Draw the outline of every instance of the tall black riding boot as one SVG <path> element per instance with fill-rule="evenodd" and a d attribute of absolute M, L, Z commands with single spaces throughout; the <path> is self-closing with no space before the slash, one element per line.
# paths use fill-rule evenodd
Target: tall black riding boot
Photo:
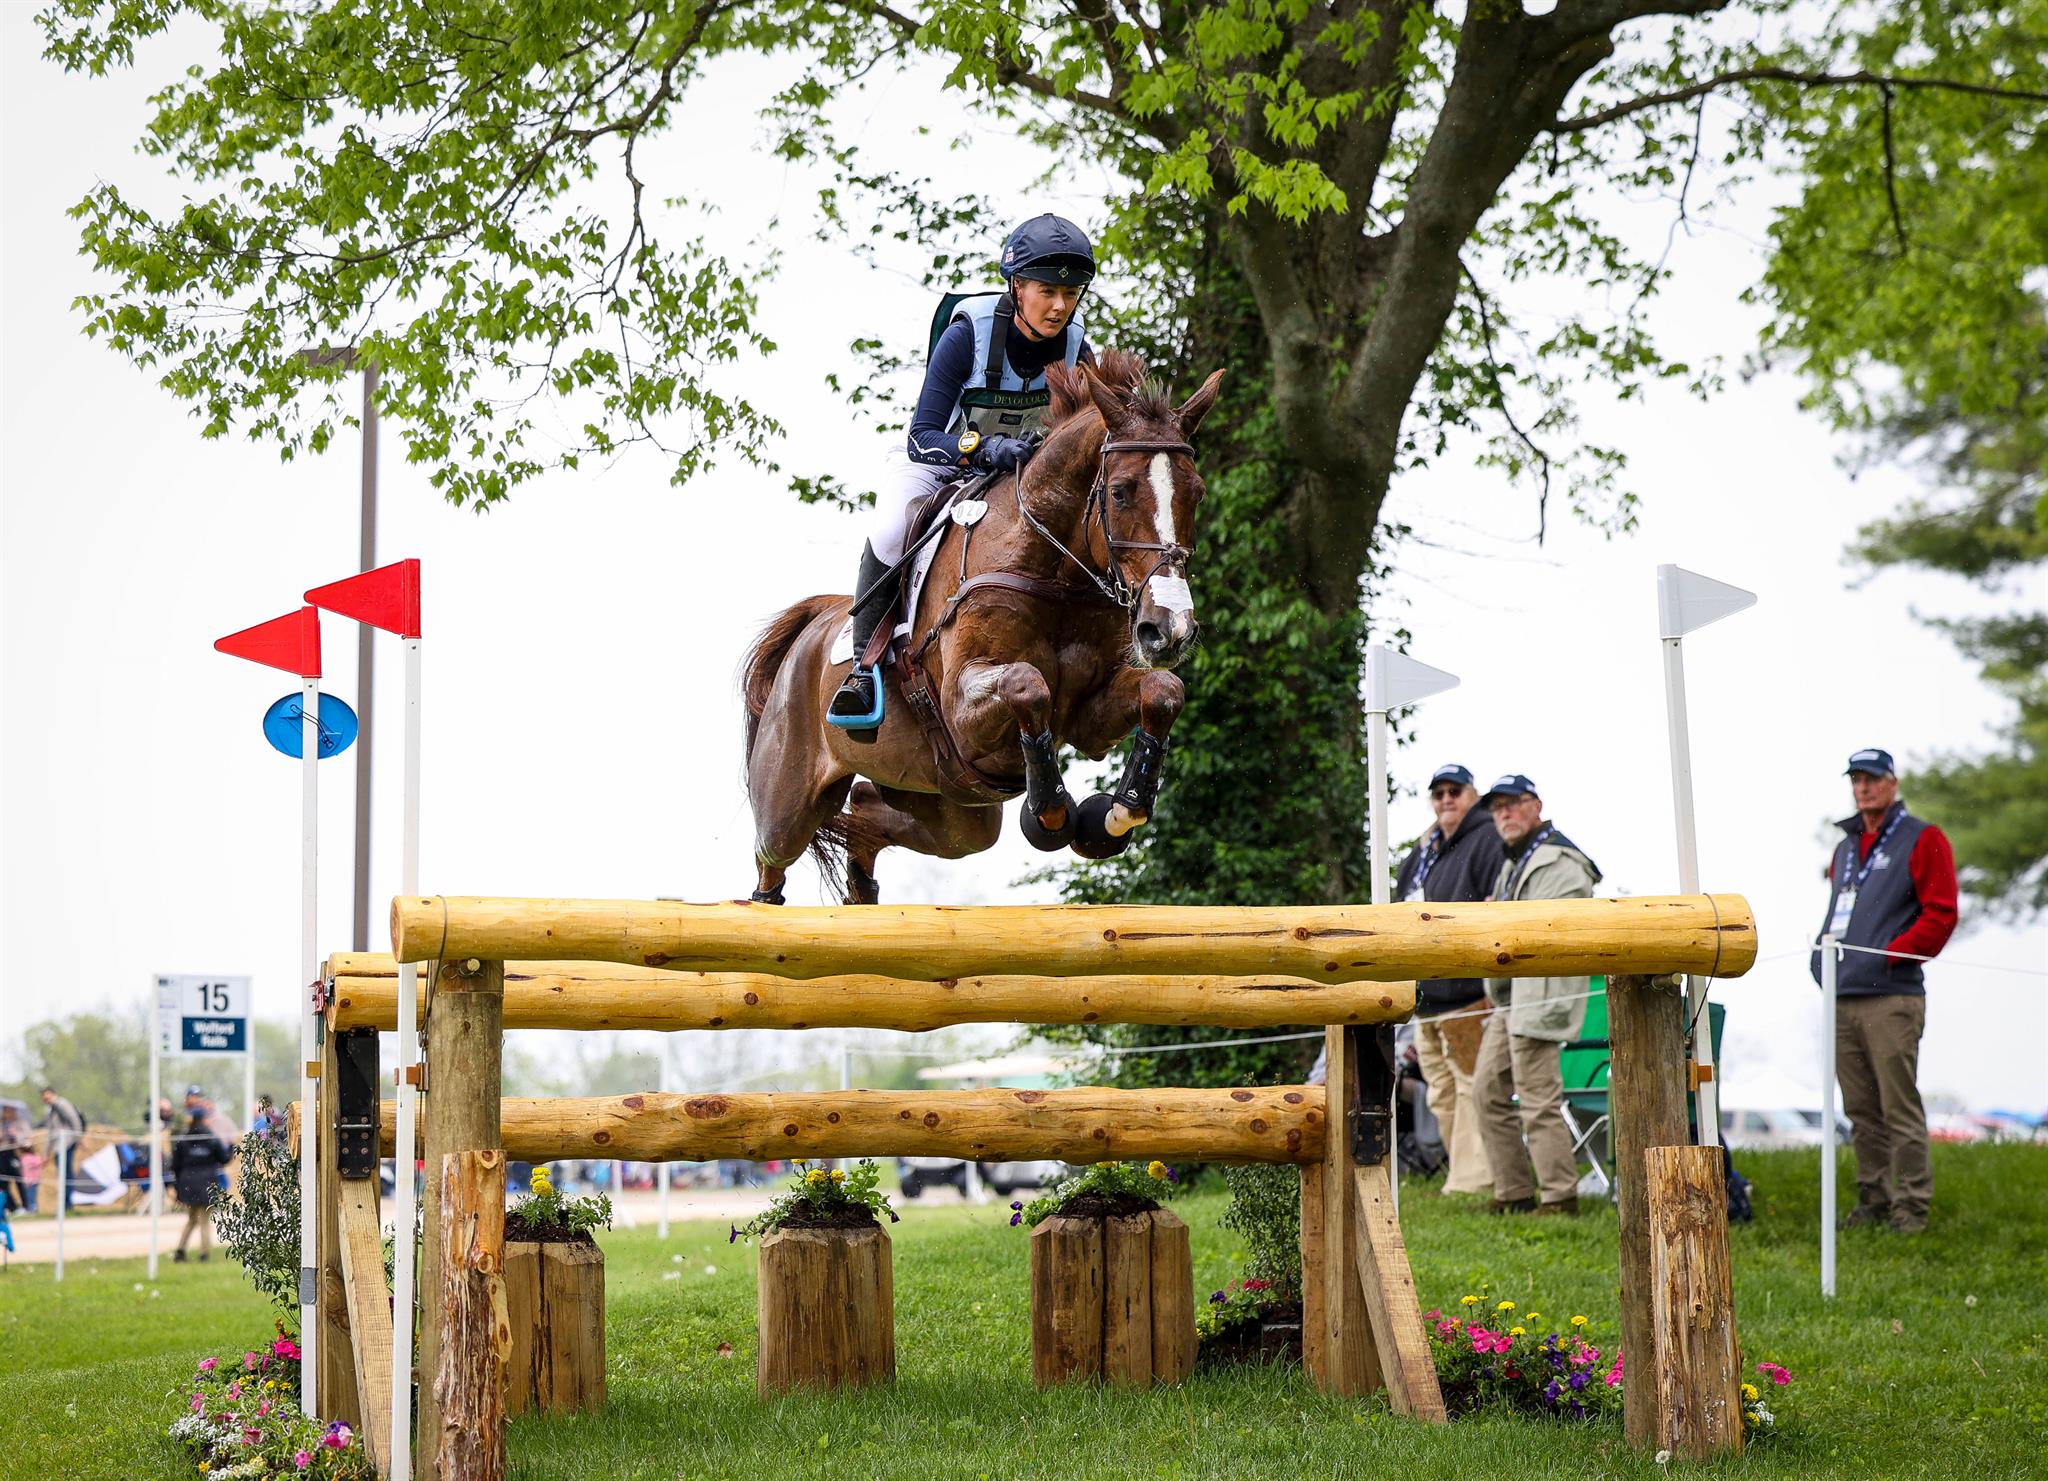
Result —
<path fill-rule="evenodd" d="M 852 613 L 853 667 L 828 706 L 827 722 L 847 730 L 856 739 L 873 739 L 882 720 L 884 700 L 880 674 L 876 668 L 863 667 L 861 660 L 877 626 L 893 606 L 887 593 L 877 589 L 889 572 L 889 565 L 875 555 L 870 544 L 864 544 L 855 591 L 855 600 L 868 596 L 865 606 L 856 606 Z"/>

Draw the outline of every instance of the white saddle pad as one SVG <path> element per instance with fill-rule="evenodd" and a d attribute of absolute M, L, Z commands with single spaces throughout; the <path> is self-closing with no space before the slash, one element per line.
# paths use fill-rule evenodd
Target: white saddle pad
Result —
<path fill-rule="evenodd" d="M 920 550 L 913 565 L 906 611 L 913 616 L 918 609 L 923 587 L 938 550 L 944 542 L 942 537 L 929 540 Z M 828 664 L 835 665 L 853 662 L 852 624 L 850 616 L 840 629 L 828 654 Z M 949 513 L 954 523 L 970 526 L 978 521 L 986 511 L 986 504 L 979 500 L 965 500 L 953 506 Z M 913 622 L 907 617 L 895 629 L 895 638 L 907 639 L 913 632 Z"/>

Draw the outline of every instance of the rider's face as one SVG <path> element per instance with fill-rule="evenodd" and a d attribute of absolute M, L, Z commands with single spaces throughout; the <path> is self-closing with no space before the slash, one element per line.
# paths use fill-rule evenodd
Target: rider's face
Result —
<path fill-rule="evenodd" d="M 1062 332 L 1078 306 L 1082 292 L 1081 287 L 1050 284 L 1021 278 L 1014 281 L 1013 290 L 1018 309 L 1018 321 L 1034 338 L 1046 339 Z"/>

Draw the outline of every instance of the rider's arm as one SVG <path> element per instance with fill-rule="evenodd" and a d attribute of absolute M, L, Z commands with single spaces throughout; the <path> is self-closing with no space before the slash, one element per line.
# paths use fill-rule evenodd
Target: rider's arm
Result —
<path fill-rule="evenodd" d="M 944 466 L 963 464 L 966 460 L 959 447 L 957 438 L 946 431 L 950 415 L 973 370 L 974 337 L 972 327 L 965 319 L 956 319 L 946 328 L 933 352 L 907 435 L 908 453 L 913 461 Z"/>

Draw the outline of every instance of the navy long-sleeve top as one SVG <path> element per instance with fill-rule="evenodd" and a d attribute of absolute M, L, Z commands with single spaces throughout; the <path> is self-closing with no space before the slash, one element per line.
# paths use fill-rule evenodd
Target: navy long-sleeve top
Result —
<path fill-rule="evenodd" d="M 963 389 L 980 383 L 981 367 L 975 364 L 973 328 L 966 319 L 956 319 L 946 328 L 933 351 L 906 438 L 910 457 L 916 462 L 949 465 L 962 462 L 957 438 L 948 429 Z M 1075 331 L 1070 323 L 1058 337 L 1035 341 L 1012 319 L 1004 348 L 1010 367 L 1029 382 L 1049 366 L 1064 359 L 1068 335 Z M 1078 356 L 1081 362 L 1093 364 L 1092 350 L 1084 339 Z"/>

